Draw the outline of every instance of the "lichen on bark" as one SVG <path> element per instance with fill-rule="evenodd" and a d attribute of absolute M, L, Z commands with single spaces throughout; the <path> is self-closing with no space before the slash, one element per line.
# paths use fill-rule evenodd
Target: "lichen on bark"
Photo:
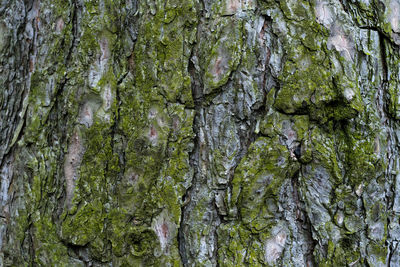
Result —
<path fill-rule="evenodd" d="M 281 1 L 259 0 L 144 0 L 31 0 L 4 0 L 0 8 L 0 266 L 398 266 L 400 255 L 398 247 L 400 200 L 399 130 L 400 106 L 399 85 L 400 3 L 396 0 L 347 1 L 331 0 L 298 0 Z"/>

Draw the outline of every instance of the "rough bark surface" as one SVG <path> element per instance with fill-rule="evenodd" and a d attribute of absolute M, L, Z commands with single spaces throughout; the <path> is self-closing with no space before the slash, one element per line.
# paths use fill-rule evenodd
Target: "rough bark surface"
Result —
<path fill-rule="evenodd" d="M 400 266 L 400 160 L 399 149 L 400 127 L 400 0 L 142 0 L 2 0 L 0 8 L 0 266 Z"/>

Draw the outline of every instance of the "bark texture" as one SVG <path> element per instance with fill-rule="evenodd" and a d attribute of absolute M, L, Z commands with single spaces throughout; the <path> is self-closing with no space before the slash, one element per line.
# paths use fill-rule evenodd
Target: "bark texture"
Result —
<path fill-rule="evenodd" d="M 400 127 L 400 0 L 109 0 L 1 0 L 0 9 L 0 266 L 400 266 L 400 160 L 399 149 Z"/>

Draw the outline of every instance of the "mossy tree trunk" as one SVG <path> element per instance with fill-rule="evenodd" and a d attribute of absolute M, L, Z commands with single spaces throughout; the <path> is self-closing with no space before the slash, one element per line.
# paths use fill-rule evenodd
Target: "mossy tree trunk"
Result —
<path fill-rule="evenodd" d="M 396 0 L 220 0 L 2 0 L 0 9 L 0 266 L 387 266 L 400 266 L 400 160 L 399 149 L 400 127 L 400 1 Z"/>

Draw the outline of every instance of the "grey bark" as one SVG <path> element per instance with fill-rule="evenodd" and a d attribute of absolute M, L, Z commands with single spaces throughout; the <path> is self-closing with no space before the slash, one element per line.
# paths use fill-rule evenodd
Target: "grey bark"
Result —
<path fill-rule="evenodd" d="M 172 0 L 168 1 L 102 0 L 38 1 L 2 0 L 0 9 L 0 266 L 399 266 L 400 210 L 399 122 L 400 2 L 396 0 L 348 1 L 330 0 L 290 1 L 248 0 Z"/>

